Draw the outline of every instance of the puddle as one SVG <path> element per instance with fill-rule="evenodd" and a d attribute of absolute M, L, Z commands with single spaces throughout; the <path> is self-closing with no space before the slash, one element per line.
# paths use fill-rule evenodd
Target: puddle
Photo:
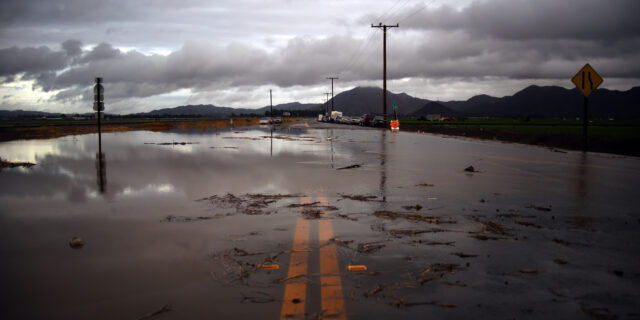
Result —
<path fill-rule="evenodd" d="M 334 233 L 328 243 L 335 245 L 347 314 L 369 319 L 419 318 L 426 312 L 436 318 L 466 318 L 469 314 L 491 319 L 511 316 L 571 318 L 580 313 L 593 317 L 633 318 L 640 285 L 637 237 L 640 217 L 635 201 L 640 197 L 640 160 L 630 157 L 614 158 L 573 152 L 561 154 L 526 146 L 372 130 L 312 129 L 300 128 L 248 128 L 242 131 L 194 132 L 131 132 L 103 134 L 101 148 L 96 135 L 67 136 L 59 139 L 0 142 L 0 157 L 14 163 L 37 163 L 29 168 L 5 166 L 0 172 L 0 228 L 5 287 L 12 294 L 4 299 L 9 307 L 8 318 L 164 318 L 169 319 L 215 317 L 230 319 L 279 316 L 285 285 L 304 281 L 311 293 L 305 301 L 309 316 L 321 314 L 318 226 L 330 220 Z M 297 218 L 302 217 L 310 227 L 308 274 L 288 274 Z M 69 245 L 75 236 L 83 245 Z M 474 165 L 474 174 L 462 169 Z"/>

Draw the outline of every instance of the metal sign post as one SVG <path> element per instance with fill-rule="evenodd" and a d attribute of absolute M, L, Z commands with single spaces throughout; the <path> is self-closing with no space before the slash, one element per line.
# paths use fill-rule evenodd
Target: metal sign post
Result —
<path fill-rule="evenodd" d="M 588 99 L 590 95 L 603 81 L 602 77 L 587 63 L 572 79 L 572 81 L 577 88 L 583 93 L 584 97 L 584 107 L 583 130 L 583 150 L 585 153 L 588 149 L 588 135 L 587 131 L 588 123 Z"/>
<path fill-rule="evenodd" d="M 96 113 L 98 127 L 99 145 L 99 151 L 96 155 L 96 160 L 97 180 L 100 192 L 100 193 L 104 193 L 106 188 L 106 164 L 105 155 L 102 151 L 101 134 L 101 118 L 102 116 L 101 111 L 104 111 L 104 88 L 101 83 L 102 83 L 102 78 L 98 77 L 95 80 L 95 84 L 93 90 L 94 95 L 94 99 L 93 108 Z"/>

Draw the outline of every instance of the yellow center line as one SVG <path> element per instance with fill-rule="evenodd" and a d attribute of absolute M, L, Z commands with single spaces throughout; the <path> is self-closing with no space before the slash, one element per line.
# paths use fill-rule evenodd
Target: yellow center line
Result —
<path fill-rule="evenodd" d="M 339 268 L 335 243 L 328 241 L 334 237 L 332 221 L 328 219 L 322 219 L 318 221 L 318 230 L 320 253 L 321 293 L 321 306 L 323 318 L 346 320 L 346 316 Z M 318 197 L 319 202 L 323 205 L 328 205 L 327 196 L 322 192 Z"/>
<path fill-rule="evenodd" d="M 287 278 L 288 280 L 285 289 L 280 318 L 281 320 L 288 319 L 304 319 L 305 315 L 307 279 L 309 248 L 309 220 L 306 219 L 299 215 L 297 220 L 295 232 Z M 309 203 L 309 198 L 305 196 L 301 198 L 300 204 Z"/>

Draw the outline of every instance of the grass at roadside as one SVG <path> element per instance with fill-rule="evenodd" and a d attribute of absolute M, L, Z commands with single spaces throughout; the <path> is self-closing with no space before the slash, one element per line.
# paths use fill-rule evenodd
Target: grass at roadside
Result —
<path fill-rule="evenodd" d="M 574 120 L 537 120 L 525 121 L 509 119 L 479 119 L 459 120 L 447 122 L 441 122 L 421 121 L 411 118 L 400 119 L 401 126 L 405 125 L 436 126 L 443 126 L 457 128 L 465 128 L 492 131 L 502 131 L 515 133 L 532 134 L 563 135 L 577 135 L 581 136 L 583 132 L 583 122 Z M 619 139 L 636 139 L 640 140 L 640 121 L 609 121 L 597 120 L 589 122 L 588 133 L 590 137 L 610 138 Z"/>
<path fill-rule="evenodd" d="M 505 141 L 577 150 L 582 148 L 583 122 L 574 120 L 535 120 L 526 121 L 507 119 L 473 119 L 439 122 L 421 121 L 410 119 L 400 119 L 400 129 L 406 131 L 417 131 Z M 640 142 L 640 121 L 600 121 L 590 121 L 588 129 L 589 143 L 589 150 L 592 151 L 640 156 L 640 149 L 636 147 Z"/>
<path fill-rule="evenodd" d="M 143 130 L 160 132 L 173 130 L 182 131 L 203 131 L 215 129 L 231 129 L 258 125 L 259 118 L 233 118 L 233 122 L 228 119 L 210 119 L 197 118 L 193 119 L 107 119 L 102 121 L 102 132 L 105 133 Z M 16 120 L 0 121 L 0 141 L 5 141 L 27 139 L 42 139 L 55 138 L 70 135 L 77 135 L 97 133 L 97 126 L 96 119 L 90 120 Z M 284 118 L 284 122 L 296 121 L 301 118 Z"/>

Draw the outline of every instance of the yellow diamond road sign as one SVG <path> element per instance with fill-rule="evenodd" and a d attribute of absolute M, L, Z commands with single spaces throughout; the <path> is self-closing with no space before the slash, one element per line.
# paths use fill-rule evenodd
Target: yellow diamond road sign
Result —
<path fill-rule="evenodd" d="M 576 86 L 584 95 L 585 97 L 589 97 L 592 92 L 604 81 L 591 66 L 587 63 L 572 79 L 572 81 Z"/>

